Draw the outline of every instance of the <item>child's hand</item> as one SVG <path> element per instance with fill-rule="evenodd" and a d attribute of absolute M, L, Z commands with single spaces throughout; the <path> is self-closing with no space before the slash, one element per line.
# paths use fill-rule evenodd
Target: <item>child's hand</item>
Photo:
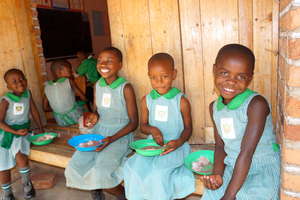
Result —
<path fill-rule="evenodd" d="M 89 112 L 85 112 L 83 115 L 83 125 L 88 128 L 92 128 L 97 122 L 99 117 L 98 116 L 97 114 Z"/>
<path fill-rule="evenodd" d="M 113 142 L 113 140 L 111 136 L 109 136 L 100 141 L 104 143 L 95 150 L 96 151 L 98 152 L 101 151 L 105 148 L 111 143 Z"/>
<path fill-rule="evenodd" d="M 28 134 L 28 129 L 20 129 L 15 131 L 17 132 L 15 134 L 17 135 L 24 136 Z"/>
<path fill-rule="evenodd" d="M 181 146 L 181 145 L 185 142 L 180 139 L 176 139 L 178 140 L 172 140 L 170 141 L 165 145 L 166 147 L 164 151 L 161 155 L 164 155 L 169 153 L 175 150 Z"/>
<path fill-rule="evenodd" d="M 223 180 L 221 175 L 200 175 L 200 180 L 204 183 L 205 187 L 211 190 L 215 190 L 219 188 L 223 184 Z"/>
<path fill-rule="evenodd" d="M 163 136 L 161 132 L 158 128 L 154 127 L 153 128 L 151 131 L 152 136 L 153 138 L 156 142 L 158 144 L 161 146 L 165 145 L 164 144 L 163 140 Z"/>

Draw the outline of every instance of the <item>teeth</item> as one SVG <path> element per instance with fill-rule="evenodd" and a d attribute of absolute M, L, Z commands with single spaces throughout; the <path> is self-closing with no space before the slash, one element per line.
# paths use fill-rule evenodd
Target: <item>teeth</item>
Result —
<path fill-rule="evenodd" d="M 106 73 L 110 71 L 109 69 L 101 69 L 101 72 Z"/>
<path fill-rule="evenodd" d="M 234 92 L 234 90 L 233 89 L 225 88 L 223 89 L 227 92 Z"/>

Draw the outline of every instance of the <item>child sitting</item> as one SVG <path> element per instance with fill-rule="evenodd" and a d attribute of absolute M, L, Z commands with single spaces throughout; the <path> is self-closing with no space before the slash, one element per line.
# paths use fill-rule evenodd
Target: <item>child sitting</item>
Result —
<path fill-rule="evenodd" d="M 81 100 L 84 101 L 86 100 L 84 95 L 72 79 L 72 73 L 71 64 L 64 60 L 54 61 L 51 65 L 51 70 L 54 77 L 54 81 L 49 81 L 45 83 L 45 94 L 43 103 L 43 107 L 44 111 L 53 111 L 54 117 L 58 125 L 63 126 L 67 126 L 77 124 L 78 119 L 82 115 L 83 111 L 82 105 L 79 105 L 75 100 L 75 94 L 80 97 Z"/>
<path fill-rule="evenodd" d="M 247 200 L 275 200 L 279 199 L 280 173 L 280 155 L 273 131 L 270 106 L 264 97 L 249 89 L 248 87 L 253 77 L 255 58 L 251 50 L 244 46 L 237 44 L 230 44 L 221 48 L 218 53 L 213 69 L 215 85 L 220 95 L 218 99 L 210 104 L 210 110 L 211 116 L 214 122 L 214 134 L 216 146 L 214 157 L 214 167 L 213 174 L 208 176 L 202 176 L 201 179 L 206 187 L 202 200 L 217 200 L 215 199 L 230 200 L 238 199 Z"/>
<path fill-rule="evenodd" d="M 136 154 L 128 159 L 124 167 L 124 179 L 126 195 L 127 199 L 134 200 L 170 200 L 183 198 L 194 192 L 194 185 L 195 183 L 193 174 L 184 165 L 184 159 L 190 152 L 190 147 L 187 141 L 191 135 L 192 131 L 192 123 L 190 103 L 179 89 L 172 87 L 172 83 L 176 76 L 177 72 L 174 68 L 174 60 L 169 54 L 163 53 L 159 53 L 152 56 L 148 63 L 148 74 L 153 90 L 147 96 L 143 97 L 141 104 L 141 122 L 140 127 L 141 131 L 151 135 L 147 138 L 152 138 L 160 145 L 166 147 L 161 156 L 146 157 Z"/>
<path fill-rule="evenodd" d="M 1 188 L 3 189 L 4 193 L 0 200 L 15 200 L 11 187 L 11 180 L 10 169 L 14 168 L 17 163 L 17 165 L 21 174 L 24 193 L 24 198 L 29 199 L 35 197 L 35 191 L 30 180 L 30 170 L 28 161 L 28 157 L 30 150 L 30 144 L 27 138 L 30 125 L 29 114 L 30 114 L 39 127 L 39 131 L 43 131 L 39 114 L 30 92 L 27 88 L 27 81 L 22 71 L 18 69 L 10 69 L 5 73 L 4 78 L 8 89 L 12 91 L 7 93 L 1 98 L 0 107 L 0 161 L 0 178 Z"/>
<path fill-rule="evenodd" d="M 102 189 L 116 196 L 118 200 L 125 200 L 124 190 L 121 184 L 123 179 L 122 170 L 122 166 L 129 152 L 129 144 L 132 140 L 132 132 L 137 128 L 138 122 L 138 116 L 134 90 L 132 86 L 123 77 L 118 77 L 118 73 L 122 66 L 122 53 L 117 49 L 112 46 L 101 51 L 99 55 L 97 68 L 102 77 L 95 85 L 95 106 L 97 109 L 97 113 L 90 113 L 84 117 L 85 125 L 89 127 L 94 127 L 92 133 L 102 135 L 106 138 L 102 140 L 103 144 L 94 152 L 82 152 L 76 151 L 68 165 L 65 171 L 67 186 L 85 190 L 92 190 L 92 200 L 104 200 L 104 195 Z M 98 114 L 100 119 L 97 122 Z"/>

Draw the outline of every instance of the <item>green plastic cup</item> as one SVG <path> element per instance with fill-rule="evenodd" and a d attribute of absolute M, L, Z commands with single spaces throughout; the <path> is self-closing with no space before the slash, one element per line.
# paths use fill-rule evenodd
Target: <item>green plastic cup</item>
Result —
<path fill-rule="evenodd" d="M 184 163 L 187 168 L 196 173 L 202 175 L 209 175 L 212 173 L 210 172 L 206 172 L 208 173 L 196 171 L 192 169 L 192 163 L 196 161 L 202 156 L 206 158 L 213 164 L 214 162 L 214 151 L 210 150 L 198 150 L 200 151 L 193 152 L 186 157 Z"/>
<path fill-rule="evenodd" d="M 161 146 L 159 145 L 152 139 L 141 139 L 143 140 L 138 140 L 131 143 L 130 144 L 129 146 L 137 152 L 135 153 L 137 153 L 143 156 L 155 156 L 159 155 L 164 152 L 164 147 L 160 148 L 162 149 L 148 150 L 147 150 L 142 149 L 148 146 L 159 146 L 157 147 Z"/>
<path fill-rule="evenodd" d="M 56 133 L 50 132 L 47 132 L 39 134 L 32 136 L 31 135 L 28 139 L 28 142 L 29 140 L 32 144 L 41 146 L 42 145 L 46 145 L 51 143 L 54 139 L 54 138 L 58 136 L 58 134 Z M 51 135 L 55 137 L 53 138 L 48 140 L 40 141 L 36 141 L 38 138 L 43 136 L 46 135 Z"/>

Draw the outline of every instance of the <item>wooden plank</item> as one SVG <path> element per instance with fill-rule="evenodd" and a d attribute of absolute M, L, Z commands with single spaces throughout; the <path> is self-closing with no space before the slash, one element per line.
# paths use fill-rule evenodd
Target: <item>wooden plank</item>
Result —
<path fill-rule="evenodd" d="M 230 43 L 238 43 L 238 4 L 237 0 L 231 0 L 229 4 L 227 0 L 211 0 L 209 1 L 200 1 L 201 15 L 203 50 L 204 76 L 205 100 L 204 108 L 205 110 L 205 125 L 211 128 L 212 124 L 209 112 L 209 105 L 212 101 L 216 99 L 216 93 L 214 89 L 213 73 L 212 72 L 213 66 L 217 52 L 224 45 Z"/>
<path fill-rule="evenodd" d="M 272 20 L 273 0 L 267 0 L 263 1 L 257 0 L 253 0 L 254 34 L 254 42 L 253 47 L 256 58 L 256 65 L 254 77 L 254 89 L 261 94 L 265 96 L 270 103 L 271 97 L 271 91 L 272 83 L 271 79 L 272 67 L 272 57 L 273 52 L 272 41 L 273 34 L 272 29 Z"/>
<path fill-rule="evenodd" d="M 203 143 L 205 140 L 204 127 L 205 129 L 205 117 L 203 113 L 206 109 L 204 105 L 204 80 L 203 73 L 204 67 L 202 53 L 203 52 L 202 45 L 201 25 L 200 8 L 200 0 L 180 0 L 179 3 L 180 19 L 182 42 L 183 67 L 185 91 L 189 100 L 190 100 L 192 109 L 193 127 L 193 134 L 189 142 L 193 144 L 199 143 Z"/>
<path fill-rule="evenodd" d="M 175 63 L 175 67 L 177 70 L 177 79 L 173 82 L 174 86 L 179 88 L 179 89 L 183 90 L 183 76 L 182 61 L 180 29 L 178 6 L 178 1 L 170 0 L 150 0 L 149 3 L 149 15 L 150 28 L 151 32 L 152 46 L 153 54 L 160 52 L 165 52 L 170 54 L 174 59 Z"/>

